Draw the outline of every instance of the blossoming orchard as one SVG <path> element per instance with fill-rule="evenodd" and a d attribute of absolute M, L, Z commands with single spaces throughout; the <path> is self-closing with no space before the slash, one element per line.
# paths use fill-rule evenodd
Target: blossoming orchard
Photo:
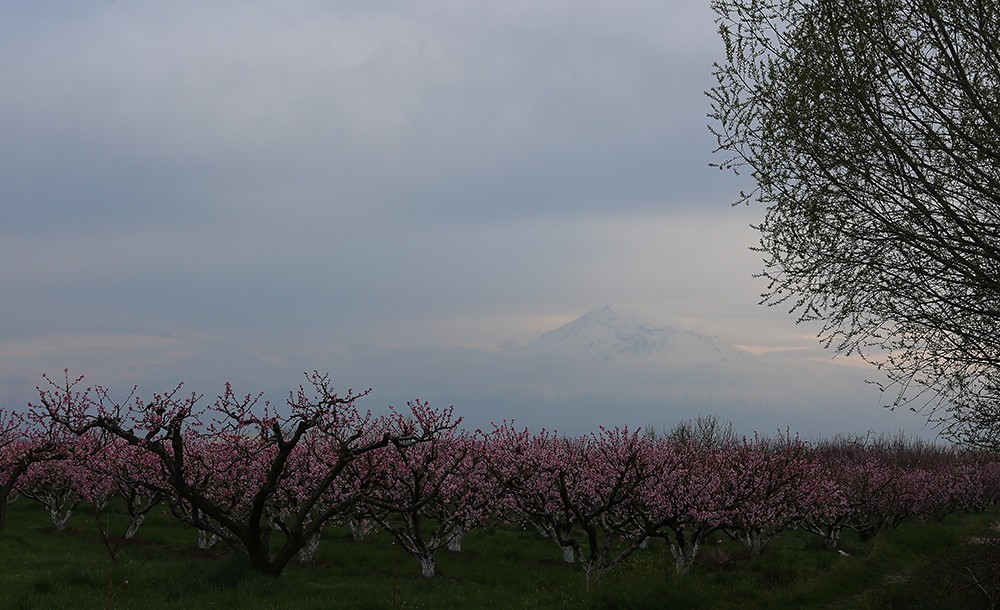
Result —
<path fill-rule="evenodd" d="M 133 519 L 123 537 L 132 537 L 153 507 L 161 507 L 192 528 L 192 543 L 219 540 L 245 556 L 253 570 L 276 576 L 292 561 L 310 561 L 326 528 L 349 525 L 360 539 L 367 528 L 381 527 L 418 562 L 422 575 L 433 577 L 438 552 L 461 552 L 463 536 L 475 528 L 503 526 L 533 529 L 552 543 L 552 554 L 580 567 L 588 586 L 635 554 L 651 552 L 650 539 L 664 540 L 678 573 L 688 571 L 707 537 L 722 534 L 745 545 L 751 554 L 765 553 L 768 541 L 795 527 L 821 536 L 827 549 L 836 549 L 842 531 L 853 530 L 865 540 L 908 519 L 942 518 L 953 511 L 982 509 L 1000 498 L 1000 464 L 993 455 L 905 439 L 840 439 L 806 442 L 790 436 L 741 438 L 731 433 L 699 435 L 606 428 L 572 439 L 546 430 L 532 432 L 505 421 L 486 431 L 465 431 L 452 411 L 417 401 L 379 416 L 356 406 L 365 393 L 336 394 L 327 376 L 316 373 L 279 409 L 229 388 L 210 406 L 180 390 L 117 402 L 102 387 L 84 388 L 82 378 L 50 381 L 25 414 L 0 410 L 0 529 L 9 501 L 37 502 L 59 530 L 82 505 L 98 514 L 113 500 L 124 504 Z"/>

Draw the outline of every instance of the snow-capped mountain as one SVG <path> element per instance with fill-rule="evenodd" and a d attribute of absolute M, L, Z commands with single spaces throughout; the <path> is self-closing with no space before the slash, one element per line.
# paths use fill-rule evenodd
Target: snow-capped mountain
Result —
<path fill-rule="evenodd" d="M 888 413 L 879 408 L 878 389 L 864 382 L 873 372 L 829 363 L 753 355 L 719 338 L 682 329 L 644 324 L 604 306 L 543 334 L 531 342 L 494 351 L 469 348 L 355 346 L 315 356 L 301 365 L 293 358 L 264 357 L 234 345 L 213 345 L 190 357 L 134 380 L 144 393 L 168 391 L 185 380 L 184 392 L 203 392 L 207 403 L 220 393 L 226 379 L 241 393 L 262 391 L 280 407 L 288 390 L 304 381 L 301 370 L 330 371 L 336 388 L 374 388 L 360 406 L 378 412 L 390 405 L 401 407 L 416 397 L 439 407 L 454 405 L 465 427 L 488 429 L 492 423 L 508 418 L 531 428 L 544 427 L 571 434 L 585 433 L 601 425 L 652 426 L 663 429 L 698 415 L 716 415 L 734 422 L 741 432 L 769 434 L 786 429 L 814 436 L 913 427 L 920 420 L 905 413 Z M 19 384 L 0 379 L 0 390 Z"/>
<path fill-rule="evenodd" d="M 526 352 L 538 354 L 556 354 L 574 357 L 589 357 L 609 362 L 624 360 L 632 362 L 636 360 L 661 364 L 713 364 L 740 362 L 751 358 L 750 354 L 716 337 L 670 327 L 658 327 L 639 322 L 630 317 L 617 313 L 608 306 L 601 306 L 556 329 L 547 332 L 519 349 Z"/>

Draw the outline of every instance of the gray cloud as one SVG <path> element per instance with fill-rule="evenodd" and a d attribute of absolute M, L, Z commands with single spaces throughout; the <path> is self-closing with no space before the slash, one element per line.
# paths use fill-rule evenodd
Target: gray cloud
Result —
<path fill-rule="evenodd" d="M 126 224 L 170 220 L 164 210 L 222 209 L 241 213 L 259 206 L 306 212 L 325 207 L 386 211 L 412 218 L 443 213 L 478 219 L 605 212 L 609 204 L 639 212 L 687 203 L 669 198 L 669 191 L 688 191 L 692 169 L 703 172 L 710 142 L 703 128 L 705 77 L 714 40 L 691 40 L 691 10 L 651 2 L 632 5 L 553 3 L 531 9 L 440 2 L 376 6 L 372 11 L 343 11 L 299 4 L 293 10 L 229 3 L 152 5 L 142 9 L 114 6 L 71 22 L 41 20 L 24 32 L 6 32 L 18 47 L 1 68 L 15 94 L 2 103 L 9 146 L 4 163 L 14 179 L 5 188 L 26 223 L 112 221 Z M 252 197 L 254 192 L 273 193 L 276 198 Z M 691 140 L 704 144 L 692 155 Z"/>
<path fill-rule="evenodd" d="M 743 183 L 709 168 L 714 142 L 705 128 L 711 63 L 722 54 L 708 5 L 685 2 L 567 0 L 472 3 L 455 0 L 415 2 L 266 2 L 34 3 L 0 7 L 0 206 L 0 284 L 0 366 L 16 382 L 68 366 L 118 379 L 169 364 L 217 340 L 229 341 L 278 358 L 318 359 L 351 345 L 495 347 L 500 341 L 524 341 L 601 303 L 617 304 L 652 321 L 723 335 L 738 344 L 797 348 L 813 342 L 781 312 L 757 308 L 757 256 L 747 251 L 759 211 L 727 207 Z"/>

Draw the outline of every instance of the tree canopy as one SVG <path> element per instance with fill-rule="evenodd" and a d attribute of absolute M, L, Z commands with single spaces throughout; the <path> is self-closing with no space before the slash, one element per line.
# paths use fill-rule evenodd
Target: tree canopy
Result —
<path fill-rule="evenodd" d="M 756 202 L 767 208 L 759 227 L 767 290 L 761 297 L 766 305 L 784 305 L 802 321 L 821 321 L 821 341 L 841 353 L 861 355 L 888 374 L 882 385 L 891 406 L 922 410 L 954 440 L 1000 448 L 1000 4 L 990 0 L 712 0 L 727 58 L 716 66 L 717 85 L 709 91 L 721 169 L 750 171 L 757 188 L 743 193 L 736 204 Z"/>

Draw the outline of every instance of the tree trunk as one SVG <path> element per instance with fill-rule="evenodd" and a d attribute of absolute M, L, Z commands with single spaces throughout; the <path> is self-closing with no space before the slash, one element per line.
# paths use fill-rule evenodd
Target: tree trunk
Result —
<path fill-rule="evenodd" d="M 297 561 L 300 563 L 304 563 L 311 562 L 314 558 L 316 552 L 320 543 L 321 537 L 321 532 L 318 531 L 312 535 L 308 541 L 297 553 Z"/>
<path fill-rule="evenodd" d="M 695 541 L 688 542 L 682 541 L 670 543 L 670 550 L 675 562 L 675 572 L 678 574 L 683 574 L 688 572 L 693 563 L 700 545 Z"/>
<path fill-rule="evenodd" d="M 353 540 L 360 541 L 364 539 L 366 534 L 370 528 L 367 521 L 363 519 L 351 519 L 348 523 L 348 527 L 351 533 Z"/>
<path fill-rule="evenodd" d="M 460 552 L 461 550 L 464 533 L 461 529 L 456 529 L 450 536 L 448 542 L 447 547 L 449 551 L 456 552 Z"/>
<path fill-rule="evenodd" d="M 435 554 L 421 555 L 419 559 L 421 566 L 421 573 L 423 577 L 428 578 L 434 577 L 436 572 L 435 565 Z"/>
<path fill-rule="evenodd" d="M 7 509 L 8 501 L 11 496 L 15 485 L 20 476 L 26 472 L 29 464 L 26 460 L 16 463 L 7 473 L 7 480 L 0 487 L 0 538 L 4 535 L 6 525 Z"/>
<path fill-rule="evenodd" d="M 139 527 L 146 517 L 146 513 L 134 515 L 124 535 L 124 539 L 132 539 L 136 533 Z"/>
<path fill-rule="evenodd" d="M 40 502 L 48 508 L 52 522 L 57 531 L 61 532 L 65 530 L 66 525 L 74 510 L 78 507 L 82 500 L 75 492 L 70 489 L 63 489 L 56 491 L 49 491 L 34 498 Z"/>
<path fill-rule="evenodd" d="M 598 561 L 590 561 L 581 559 L 581 566 L 583 567 L 585 575 L 585 583 L 586 591 L 590 592 L 593 586 L 598 584 L 606 566 L 601 565 Z"/>
<path fill-rule="evenodd" d="M 201 550 L 207 550 L 212 548 L 218 543 L 218 535 L 213 533 L 210 537 L 206 530 L 198 529 L 198 548 Z"/>
<path fill-rule="evenodd" d="M 575 559 L 575 549 L 571 546 L 567 545 L 561 547 L 563 556 L 564 563 L 570 564 L 574 563 Z"/>
<path fill-rule="evenodd" d="M 50 517 L 57 531 L 64 532 L 67 522 L 76 506 L 74 505 L 63 511 L 56 507 L 50 508 Z"/>
<path fill-rule="evenodd" d="M 758 556 L 762 554 L 765 546 L 770 538 L 764 531 L 755 529 L 737 530 L 728 530 L 723 530 L 727 536 L 734 541 L 741 543 L 753 556 Z"/>
<path fill-rule="evenodd" d="M 841 527 L 832 527 L 824 534 L 824 545 L 826 549 L 833 550 L 837 548 L 839 543 L 839 539 L 841 532 Z"/>

